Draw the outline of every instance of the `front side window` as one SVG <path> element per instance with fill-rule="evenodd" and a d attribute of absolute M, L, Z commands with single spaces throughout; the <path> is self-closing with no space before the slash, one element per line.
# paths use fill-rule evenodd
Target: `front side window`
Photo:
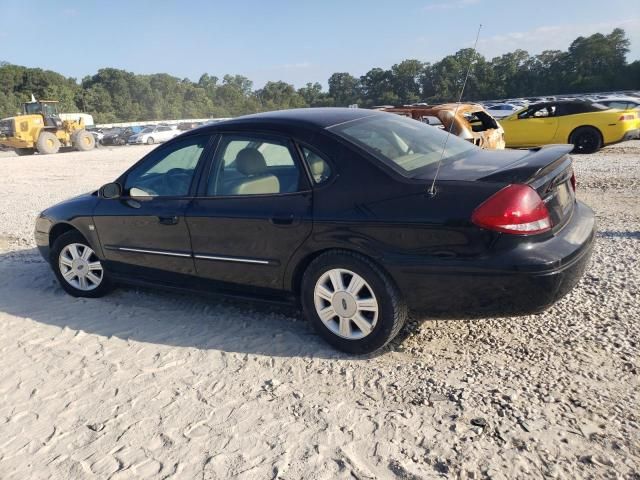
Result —
<path fill-rule="evenodd" d="M 164 148 L 155 151 L 142 163 L 133 169 L 127 176 L 125 183 L 125 192 L 134 197 L 184 196 L 188 195 L 196 167 L 208 140 L 208 137 L 199 136 L 188 138 Z"/>
<path fill-rule="evenodd" d="M 454 135 L 449 136 L 440 129 L 430 127 L 424 123 L 398 116 L 390 115 L 374 115 L 332 127 L 329 130 L 362 148 L 398 172 L 409 177 L 420 173 L 418 170 L 435 165 L 441 159 L 446 163 L 461 158 L 476 149 L 474 145 Z"/>
<path fill-rule="evenodd" d="M 268 139 L 246 135 L 226 135 L 222 138 L 216 153 L 207 189 L 207 195 L 220 196 L 259 195 L 289 193 L 299 191 L 300 171 L 294 159 L 291 147 L 288 141 L 284 140 Z"/>

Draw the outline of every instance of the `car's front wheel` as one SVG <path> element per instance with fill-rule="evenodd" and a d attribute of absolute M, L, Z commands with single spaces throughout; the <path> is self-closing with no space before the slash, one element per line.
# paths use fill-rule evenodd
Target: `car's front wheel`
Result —
<path fill-rule="evenodd" d="M 407 308 L 399 292 L 391 280 L 380 268 L 367 258 L 352 252 L 334 251 L 322 254 L 311 262 L 304 274 L 301 287 L 301 301 L 304 313 L 322 337 L 335 347 L 348 353 L 363 354 L 373 352 L 383 347 L 397 335 L 407 319 Z"/>
<path fill-rule="evenodd" d="M 87 297 L 94 298 L 102 296 L 108 292 L 111 286 L 109 277 L 101 261 L 83 236 L 78 232 L 70 231 L 57 238 L 52 247 L 50 254 L 50 262 L 56 276 L 64 290 L 71 295 L 77 297 Z"/>

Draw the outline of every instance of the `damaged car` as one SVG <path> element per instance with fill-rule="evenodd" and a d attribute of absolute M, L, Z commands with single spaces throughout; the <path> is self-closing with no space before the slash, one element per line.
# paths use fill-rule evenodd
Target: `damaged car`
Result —
<path fill-rule="evenodd" d="M 453 134 L 482 148 L 492 150 L 505 148 L 504 131 L 499 123 L 480 104 L 460 104 L 450 103 L 438 105 L 416 105 L 397 107 L 385 107 L 376 109 L 378 110 L 398 114 L 438 127 L 447 131 L 451 130 Z"/>

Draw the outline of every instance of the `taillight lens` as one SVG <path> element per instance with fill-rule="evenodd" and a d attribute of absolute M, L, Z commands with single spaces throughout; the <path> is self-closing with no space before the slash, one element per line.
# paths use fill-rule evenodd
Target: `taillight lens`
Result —
<path fill-rule="evenodd" d="M 624 114 L 619 117 L 619 121 L 627 121 L 636 119 L 634 114 Z"/>
<path fill-rule="evenodd" d="M 475 209 L 472 215 L 472 222 L 481 227 L 492 230 L 513 234 L 535 234 L 545 232 L 551 229 L 552 223 L 546 206 L 536 191 L 528 185 L 518 184 L 512 184 L 497 192 Z"/>

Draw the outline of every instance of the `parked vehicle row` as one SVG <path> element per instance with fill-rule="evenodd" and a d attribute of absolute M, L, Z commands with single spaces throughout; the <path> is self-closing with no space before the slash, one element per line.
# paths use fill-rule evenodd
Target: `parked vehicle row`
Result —
<path fill-rule="evenodd" d="M 618 97 L 595 101 L 579 99 L 544 101 L 521 106 L 510 104 L 487 104 L 486 108 L 479 104 L 449 104 L 428 106 L 421 104 L 398 107 L 378 107 L 377 109 L 410 117 L 446 130 L 483 148 L 491 149 L 536 147 L 551 144 L 565 143 L 574 145 L 574 153 L 594 153 L 604 146 L 640 137 L 640 99 L 633 97 Z"/>
<path fill-rule="evenodd" d="M 219 120 L 212 120 L 208 122 L 185 122 L 175 125 L 170 125 L 164 124 L 140 126 L 116 127 L 107 129 L 97 128 L 88 129 L 92 134 L 96 141 L 96 146 L 100 145 L 111 146 L 120 146 L 130 144 L 153 144 L 162 143 L 184 132 L 198 127 L 208 123 L 214 123 Z"/>

